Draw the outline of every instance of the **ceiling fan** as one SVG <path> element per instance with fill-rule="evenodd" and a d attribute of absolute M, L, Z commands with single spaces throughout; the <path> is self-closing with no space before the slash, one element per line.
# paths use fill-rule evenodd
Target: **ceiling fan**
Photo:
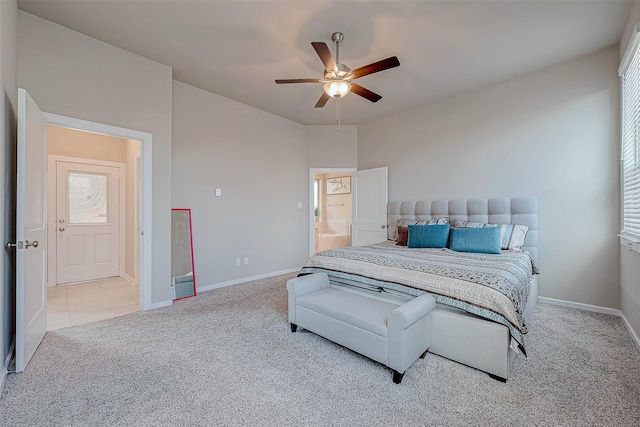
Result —
<path fill-rule="evenodd" d="M 364 76 L 399 66 L 399 59 L 395 56 L 352 70 L 345 65 L 340 63 L 339 52 L 339 46 L 345 36 L 340 32 L 334 32 L 331 37 L 336 46 L 336 54 L 335 61 L 326 43 L 322 42 L 311 42 L 312 45 L 325 67 L 324 78 L 320 79 L 283 79 L 275 80 L 276 84 L 305 83 L 324 83 L 324 91 L 314 108 L 323 108 L 330 98 L 334 98 L 338 99 L 345 96 L 350 92 L 352 92 L 374 103 L 380 100 L 381 96 L 353 82 L 354 80 Z"/>

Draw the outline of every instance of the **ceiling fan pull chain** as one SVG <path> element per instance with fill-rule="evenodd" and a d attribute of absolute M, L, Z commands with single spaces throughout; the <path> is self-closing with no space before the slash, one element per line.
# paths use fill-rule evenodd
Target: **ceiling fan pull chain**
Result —
<path fill-rule="evenodd" d="M 341 132 L 341 126 L 340 109 L 340 104 L 341 100 L 339 97 L 337 100 L 337 114 L 338 128 L 338 132 Z"/>

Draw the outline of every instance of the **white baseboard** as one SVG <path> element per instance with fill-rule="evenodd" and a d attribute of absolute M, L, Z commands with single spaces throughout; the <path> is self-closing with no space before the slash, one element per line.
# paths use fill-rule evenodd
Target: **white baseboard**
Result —
<path fill-rule="evenodd" d="M 6 376 L 7 376 L 7 368 L 3 367 L 0 370 L 0 393 L 2 393 L 4 388 Z"/>
<path fill-rule="evenodd" d="M 621 311 L 618 309 L 574 302 L 544 297 L 538 297 L 538 302 L 547 303 L 555 305 L 579 309 L 594 312 L 613 315 L 620 317 Z"/>
<path fill-rule="evenodd" d="M 139 285 L 131 276 L 126 273 L 122 276 L 137 287 L 139 287 Z"/>
<path fill-rule="evenodd" d="M 171 306 L 173 303 L 172 299 L 171 300 L 165 301 L 154 303 L 152 303 L 142 309 L 146 311 L 165 307 Z"/>
<path fill-rule="evenodd" d="M 8 367 L 13 355 L 15 344 L 15 337 L 10 346 L 6 357 L 0 370 L 0 395 L 2 392 L 5 384 L 5 380 L 8 372 Z"/>
<path fill-rule="evenodd" d="M 247 282 L 268 278 L 299 271 L 300 269 L 299 267 L 291 269 L 278 271 L 255 276 L 247 277 L 205 286 L 197 286 L 197 291 L 198 293 L 212 290 Z"/>
<path fill-rule="evenodd" d="M 300 271 L 299 267 L 296 268 L 273 272 L 255 276 L 247 277 L 205 286 L 197 286 L 197 293 L 203 292 L 220 288 L 262 279 Z M 143 310 L 151 310 L 164 307 L 171 306 L 174 302 L 171 300 L 151 304 Z"/>
<path fill-rule="evenodd" d="M 624 324 L 635 343 L 638 350 L 640 351 L 640 339 L 637 333 L 635 332 L 630 323 L 622 311 L 620 311 L 620 317 L 623 323 Z"/>
<path fill-rule="evenodd" d="M 594 312 L 613 315 L 621 318 L 623 324 L 629 333 L 637 348 L 640 352 L 640 339 L 624 314 L 621 310 L 612 308 L 574 302 L 543 297 L 538 297 L 538 302 L 547 303 L 555 305 L 579 309 Z"/>

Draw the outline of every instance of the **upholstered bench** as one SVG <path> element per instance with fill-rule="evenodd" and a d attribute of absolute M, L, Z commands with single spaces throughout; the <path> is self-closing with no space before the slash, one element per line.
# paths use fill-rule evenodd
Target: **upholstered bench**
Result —
<path fill-rule="evenodd" d="M 387 366 L 393 370 L 393 381 L 397 384 L 401 382 L 405 372 L 419 357 L 423 358 L 431 344 L 431 312 L 435 306 L 434 298 L 429 295 L 419 296 L 401 305 L 331 287 L 327 274 L 319 273 L 295 278 L 287 281 L 289 319 L 292 333 L 299 326 Z"/>

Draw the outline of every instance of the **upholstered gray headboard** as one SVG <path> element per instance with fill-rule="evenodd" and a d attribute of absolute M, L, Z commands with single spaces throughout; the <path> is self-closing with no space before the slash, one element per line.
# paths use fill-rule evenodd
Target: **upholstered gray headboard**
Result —
<path fill-rule="evenodd" d="M 397 219 L 422 220 L 438 219 L 444 217 L 451 219 L 461 219 L 478 222 L 504 224 L 520 224 L 530 226 L 526 238 L 525 243 L 522 249 L 528 251 L 536 260 L 538 255 L 538 203 L 537 198 L 527 197 L 514 198 L 506 197 L 504 198 L 445 200 L 429 200 L 396 202 L 388 203 L 387 214 L 388 237 L 392 239 L 396 232 Z"/>

